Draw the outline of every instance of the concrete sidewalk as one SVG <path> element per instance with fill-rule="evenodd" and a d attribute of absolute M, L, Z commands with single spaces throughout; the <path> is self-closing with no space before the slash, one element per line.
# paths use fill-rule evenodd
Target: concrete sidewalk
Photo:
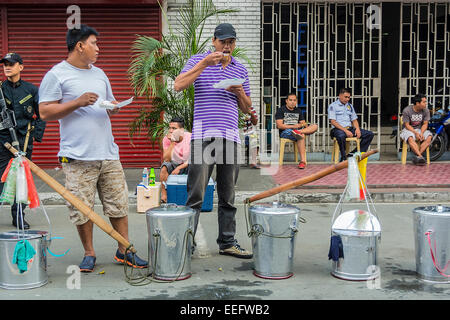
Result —
<path fill-rule="evenodd" d="M 433 162 L 428 166 L 419 167 L 411 164 L 402 165 L 397 161 L 377 161 L 368 163 L 367 168 L 366 180 L 368 188 L 374 202 L 446 202 L 450 202 L 450 161 Z M 275 165 L 271 166 L 265 165 L 262 170 L 252 169 L 244 166 L 240 168 L 239 178 L 236 187 L 236 203 L 243 203 L 245 199 L 272 188 L 318 172 L 333 164 L 323 162 L 309 163 L 306 169 L 300 171 L 296 165 L 287 163 L 281 167 Z M 313 182 L 283 192 L 271 198 L 290 203 L 329 203 L 338 202 L 347 182 L 347 170 L 343 169 Z M 35 181 L 38 192 L 44 205 L 56 205 L 65 204 L 65 200 L 39 178 L 35 176 Z M 130 205 L 136 204 L 135 188 L 141 180 L 142 169 L 124 169 L 128 185 Z M 44 170 L 64 186 L 64 174 L 60 168 Z M 217 204 L 217 197 L 216 192 L 213 199 Z M 155 172 L 157 177 L 159 176 L 158 168 Z M 215 169 L 212 176 L 215 181 Z"/>

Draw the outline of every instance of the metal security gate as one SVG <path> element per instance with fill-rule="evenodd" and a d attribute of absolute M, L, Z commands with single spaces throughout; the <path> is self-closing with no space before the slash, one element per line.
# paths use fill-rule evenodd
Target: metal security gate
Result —
<path fill-rule="evenodd" d="M 358 115 L 361 128 L 373 131 L 377 137 L 373 142 L 380 148 L 380 115 L 381 111 L 380 96 L 381 56 L 381 3 L 271 3 L 262 2 L 262 55 L 263 59 L 262 74 L 262 93 L 263 100 L 262 119 L 263 133 L 261 137 L 261 152 L 278 153 L 278 132 L 276 128 L 274 117 L 276 110 L 283 104 L 289 92 L 296 90 L 300 106 L 304 111 L 308 122 L 319 124 L 319 131 L 310 137 L 307 147 L 312 154 L 307 155 L 309 159 L 314 158 L 314 151 L 318 160 L 327 160 L 330 156 L 332 142 L 329 136 L 330 127 L 327 114 L 328 105 L 336 99 L 340 88 L 347 87 L 352 89 L 352 102 Z"/>
<path fill-rule="evenodd" d="M 426 95 L 429 102 L 432 106 L 433 112 L 436 108 L 447 107 L 450 103 L 447 97 L 450 93 L 450 31 L 449 27 L 450 3 L 402 3 L 401 8 L 400 37 L 401 41 L 400 50 L 399 81 L 399 115 L 411 102 L 411 98 L 418 93 L 422 93 Z"/>

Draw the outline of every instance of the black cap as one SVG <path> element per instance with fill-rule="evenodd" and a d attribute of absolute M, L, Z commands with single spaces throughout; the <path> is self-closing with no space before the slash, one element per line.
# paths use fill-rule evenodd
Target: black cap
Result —
<path fill-rule="evenodd" d="M 220 24 L 215 28 L 214 37 L 220 40 L 228 39 L 231 38 L 236 39 L 236 33 L 234 28 L 231 24 L 227 23 L 224 23 Z"/>
<path fill-rule="evenodd" d="M 7 53 L 0 61 L 0 63 L 5 63 L 3 62 L 8 61 L 14 63 L 19 62 L 19 64 L 23 64 L 23 61 L 19 54 L 15 53 Z"/>

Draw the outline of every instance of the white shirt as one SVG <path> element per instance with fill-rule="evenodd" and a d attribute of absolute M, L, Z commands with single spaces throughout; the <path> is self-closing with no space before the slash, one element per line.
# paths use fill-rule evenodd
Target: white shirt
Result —
<path fill-rule="evenodd" d="M 87 92 L 95 92 L 99 97 L 97 101 L 94 105 L 79 108 L 63 118 L 59 119 L 60 129 L 60 148 L 58 156 L 81 160 L 119 160 L 119 149 L 117 145 L 114 141 L 110 119 L 105 108 L 98 107 L 100 103 L 105 100 L 111 101 L 115 99 L 113 95 L 109 80 L 106 75 L 101 69 L 91 65 L 91 69 L 81 69 L 74 66 L 66 61 L 62 61 L 49 70 L 44 77 L 40 85 L 39 92 L 39 103 L 53 101 L 57 101 L 63 103 L 74 100 Z"/>

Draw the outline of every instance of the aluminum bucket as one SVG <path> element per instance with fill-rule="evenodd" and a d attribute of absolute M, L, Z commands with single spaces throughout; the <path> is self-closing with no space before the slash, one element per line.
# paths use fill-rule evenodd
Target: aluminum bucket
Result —
<path fill-rule="evenodd" d="M 450 283 L 450 207 L 438 205 L 438 206 L 417 207 L 413 210 L 415 243 L 416 271 L 420 279 L 427 281 L 441 283 Z"/>
<path fill-rule="evenodd" d="M 153 208 L 146 211 L 146 218 L 149 237 L 148 241 L 149 253 L 149 257 L 152 263 L 152 271 L 155 279 L 164 280 L 183 280 L 191 277 L 191 260 L 195 211 L 189 207 L 173 204 L 164 204 L 159 207 Z"/>
<path fill-rule="evenodd" d="M 300 216 L 300 209 L 294 206 L 277 202 L 271 203 L 263 203 L 250 206 L 248 212 L 251 229 L 249 235 L 252 239 L 252 247 L 254 262 L 254 275 L 267 279 L 285 279 L 293 276 L 293 263 L 295 244 L 295 237 L 298 230 L 298 224 Z"/>
<path fill-rule="evenodd" d="M 0 233 L 0 287 L 6 289 L 29 289 L 39 287 L 44 285 L 48 282 L 47 267 L 47 260 L 46 251 L 49 243 L 48 232 L 44 231 L 29 230 L 27 231 L 13 231 Z M 12 262 L 16 245 L 19 241 L 24 239 L 27 240 L 36 252 L 33 258 L 28 261 L 27 267 L 27 271 L 20 273 L 18 266 Z"/>
<path fill-rule="evenodd" d="M 342 213 L 337 217 L 332 226 L 332 236 L 340 236 L 343 248 L 343 258 L 339 258 L 338 261 L 332 261 L 332 269 L 331 274 L 338 278 L 346 280 L 368 280 L 377 278 L 379 276 L 378 257 L 378 249 L 381 237 L 381 226 L 378 219 L 372 214 L 363 210 L 353 210 Z"/>

